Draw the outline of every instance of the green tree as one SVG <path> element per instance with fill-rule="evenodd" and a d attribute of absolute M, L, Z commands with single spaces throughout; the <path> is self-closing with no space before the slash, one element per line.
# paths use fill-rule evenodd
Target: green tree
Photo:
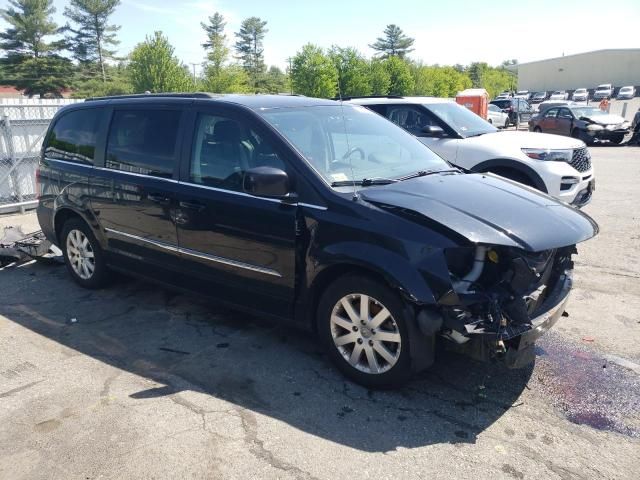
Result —
<path fill-rule="evenodd" d="M 472 82 L 466 73 L 462 73 L 454 67 L 433 65 L 435 66 L 412 65 L 411 72 L 415 82 L 414 94 L 441 97 L 453 97 L 460 91 L 471 87 Z"/>
<path fill-rule="evenodd" d="M 51 18 L 55 11 L 52 0 L 9 0 L 7 9 L 0 9 L 0 17 L 8 24 L 8 28 L 0 34 L 0 47 L 6 54 L 1 60 L 5 76 L 2 81 L 15 87 L 30 96 L 37 94 L 43 96 L 49 94 L 59 96 L 62 90 L 70 84 L 73 66 L 69 60 L 56 53 L 65 45 L 60 41 L 47 41 L 49 37 L 54 37 L 60 33 L 60 29 Z"/>
<path fill-rule="evenodd" d="M 387 95 L 389 92 L 391 81 L 389 73 L 383 60 L 376 59 L 372 59 L 369 66 L 369 75 L 371 90 L 371 94 L 376 95 Z"/>
<path fill-rule="evenodd" d="M 378 37 L 375 43 L 368 46 L 380 53 L 383 58 L 387 58 L 392 56 L 396 56 L 403 58 L 414 49 L 410 48 L 414 45 L 414 39 L 406 36 L 400 27 L 394 24 L 388 24 L 385 29 L 383 37 Z"/>
<path fill-rule="evenodd" d="M 290 75 L 293 89 L 295 93 L 316 97 L 333 98 L 336 93 L 338 77 L 337 69 L 331 60 L 320 47 L 312 44 L 307 44 L 292 58 Z"/>
<path fill-rule="evenodd" d="M 77 98 L 85 98 L 101 96 L 107 96 L 127 94 L 133 93 L 133 89 L 128 72 L 127 68 L 124 62 L 120 62 L 116 65 L 112 65 L 108 64 L 105 66 L 107 82 L 103 82 L 101 78 L 97 77 L 79 80 L 74 83 L 72 97 Z"/>
<path fill-rule="evenodd" d="M 113 59 L 115 55 L 115 50 L 108 48 L 117 46 L 119 42 L 115 36 L 121 26 L 109 24 L 109 18 L 120 4 L 120 0 L 70 0 L 70 5 L 64 9 L 64 15 L 75 25 L 66 27 L 73 34 L 68 39 L 70 49 L 74 57 L 81 65 L 90 68 L 96 64 L 103 82 L 107 81 L 106 69 L 105 65 L 109 59 Z"/>
<path fill-rule="evenodd" d="M 265 35 L 268 31 L 265 27 L 267 22 L 257 17 L 249 17 L 242 22 L 239 30 L 235 35 L 237 39 L 235 45 L 236 54 L 242 65 L 250 76 L 253 86 L 255 87 L 259 77 L 265 71 L 263 43 Z"/>
<path fill-rule="evenodd" d="M 515 85 L 513 74 L 504 70 L 489 67 L 486 70 L 483 77 L 483 81 L 481 87 L 486 89 L 489 94 L 492 98 L 503 91 L 512 90 Z"/>
<path fill-rule="evenodd" d="M 360 55 L 356 49 L 348 47 L 344 48 L 333 46 L 329 51 L 329 57 L 333 63 L 338 73 L 338 91 L 341 96 L 357 96 L 370 95 L 372 91 L 369 66 L 366 60 Z"/>
<path fill-rule="evenodd" d="M 275 94 L 288 92 L 290 88 L 288 76 L 279 68 L 276 66 L 271 66 L 267 71 L 259 80 L 258 91 L 265 93 Z"/>
<path fill-rule="evenodd" d="M 200 22 L 207 36 L 207 41 L 201 45 L 207 50 L 212 48 L 216 45 L 216 41 L 221 40 L 223 44 L 226 40 L 226 36 L 224 33 L 224 29 L 226 25 L 226 22 L 223 15 L 216 11 L 213 16 L 208 17 L 209 23 Z"/>
<path fill-rule="evenodd" d="M 484 78 L 486 71 L 490 68 L 487 63 L 483 62 L 472 62 L 467 69 L 468 74 L 472 81 L 473 88 L 483 88 Z"/>
<path fill-rule="evenodd" d="M 205 67 L 203 83 L 203 87 L 206 91 L 216 93 L 251 93 L 252 89 L 249 84 L 249 78 L 247 72 L 241 67 L 237 65 L 233 65 L 223 66 L 219 69 L 212 71 L 213 66 L 209 65 Z"/>
<path fill-rule="evenodd" d="M 129 71 L 134 92 L 169 92 L 190 91 L 194 89 L 193 81 L 186 67 L 173 55 L 174 49 L 161 31 L 156 31 L 153 36 L 147 36 L 145 41 L 135 47 L 130 56 Z"/>
<path fill-rule="evenodd" d="M 414 82 L 408 62 L 397 56 L 389 56 L 384 62 L 385 67 L 389 75 L 390 80 L 389 95 L 409 95 L 414 89 Z"/>

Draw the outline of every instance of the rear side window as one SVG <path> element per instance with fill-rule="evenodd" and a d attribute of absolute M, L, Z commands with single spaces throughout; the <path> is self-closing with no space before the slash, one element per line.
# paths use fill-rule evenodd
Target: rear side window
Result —
<path fill-rule="evenodd" d="M 57 120 L 48 137 L 44 153 L 47 158 L 57 159 L 93 165 L 97 133 L 99 125 L 101 110 L 97 109 L 83 109 L 69 112 Z"/>
<path fill-rule="evenodd" d="M 113 115 L 107 143 L 106 168 L 168 178 L 172 176 L 177 160 L 177 140 L 181 112 L 174 110 L 116 110 Z"/>

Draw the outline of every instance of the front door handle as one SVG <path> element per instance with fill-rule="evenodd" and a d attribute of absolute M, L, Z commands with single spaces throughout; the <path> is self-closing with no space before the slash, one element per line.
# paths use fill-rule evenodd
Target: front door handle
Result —
<path fill-rule="evenodd" d="M 201 211 L 205 209 L 205 205 L 201 204 L 202 203 L 194 202 L 180 201 L 179 203 L 179 207 L 192 210 Z"/>

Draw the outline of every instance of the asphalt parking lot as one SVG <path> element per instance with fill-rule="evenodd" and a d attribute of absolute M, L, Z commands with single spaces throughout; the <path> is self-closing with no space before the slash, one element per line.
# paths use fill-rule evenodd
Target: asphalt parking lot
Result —
<path fill-rule="evenodd" d="M 540 343 L 536 365 L 522 370 L 509 370 L 446 354 L 407 386 L 395 391 L 369 391 L 347 381 L 333 369 L 310 335 L 265 320 L 227 311 L 202 299 L 161 289 L 151 284 L 125 279 L 103 291 L 86 291 L 73 284 L 63 267 L 33 262 L 0 269 L 0 479 L 197 478 L 281 478 L 312 479 L 361 478 L 500 479 L 636 479 L 640 468 L 640 193 L 640 147 L 592 147 L 598 185 L 593 202 L 584 209 L 600 223 L 601 235 L 579 247 L 574 292 L 568 308 L 569 314 Z M 35 225 L 33 215 L 0 218 L 3 224 Z"/>

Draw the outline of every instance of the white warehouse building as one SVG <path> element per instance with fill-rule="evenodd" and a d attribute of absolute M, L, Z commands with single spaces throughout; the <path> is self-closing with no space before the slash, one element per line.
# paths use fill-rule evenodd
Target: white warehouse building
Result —
<path fill-rule="evenodd" d="M 583 87 L 592 90 L 599 84 L 611 83 L 617 89 L 623 86 L 640 86 L 640 48 L 632 49 L 607 49 L 519 64 L 517 65 L 518 77 L 518 90 L 541 91 L 564 90 L 572 90 Z"/>

